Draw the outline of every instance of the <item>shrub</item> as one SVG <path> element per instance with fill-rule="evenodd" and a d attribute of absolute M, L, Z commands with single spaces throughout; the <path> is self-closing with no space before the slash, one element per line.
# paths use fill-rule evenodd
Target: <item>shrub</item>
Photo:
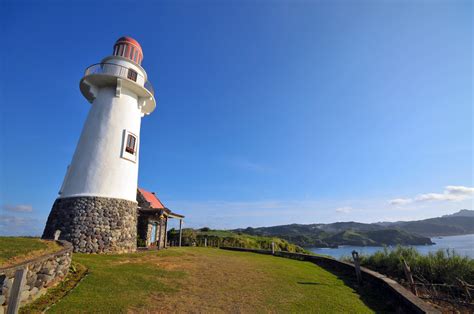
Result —
<path fill-rule="evenodd" d="M 361 265 L 387 275 L 400 279 L 405 278 L 403 266 L 404 259 L 410 267 L 414 276 L 428 281 L 434 283 L 456 284 L 457 278 L 461 279 L 472 284 L 474 283 L 474 260 L 457 254 L 452 250 L 442 250 L 426 255 L 422 255 L 414 247 L 403 247 L 399 246 L 394 249 L 385 249 L 368 256 L 364 255 L 360 256 Z M 351 258 L 343 258 L 347 261 Z"/>

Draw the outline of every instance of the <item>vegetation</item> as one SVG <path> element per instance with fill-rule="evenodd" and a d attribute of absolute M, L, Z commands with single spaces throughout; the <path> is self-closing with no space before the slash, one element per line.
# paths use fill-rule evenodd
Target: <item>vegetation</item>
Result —
<path fill-rule="evenodd" d="M 0 267 L 6 267 L 30 259 L 52 252 L 59 250 L 61 247 L 55 242 L 42 240 L 38 238 L 26 237 L 0 237 Z"/>
<path fill-rule="evenodd" d="M 42 313 L 61 299 L 74 288 L 87 273 L 87 269 L 84 265 L 74 262 L 72 262 L 69 272 L 66 278 L 62 281 L 56 286 L 48 290 L 46 294 L 37 299 L 33 302 L 25 306 L 20 308 L 19 313 L 23 314 L 29 314 Z"/>
<path fill-rule="evenodd" d="M 385 312 L 390 311 L 379 296 L 370 294 L 363 290 L 355 290 L 350 286 L 354 279 L 335 275 L 311 263 L 251 253 L 227 251 L 211 248 L 189 247 L 178 247 L 165 250 L 116 255 L 98 255 L 74 254 L 75 261 L 85 265 L 89 270 L 88 275 L 68 294 L 60 301 L 50 308 L 49 312 L 66 313 L 91 312 L 97 313 L 172 312 L 189 312 L 197 309 L 201 312 L 239 312 L 260 313 L 277 312 L 284 313 L 293 312 L 362 313 Z"/>
<path fill-rule="evenodd" d="M 448 251 L 440 250 L 435 253 L 430 253 L 427 255 L 420 254 L 415 248 L 400 246 L 392 250 L 385 248 L 383 251 L 377 252 L 369 256 L 361 255 L 361 265 L 392 277 L 399 279 L 405 278 L 403 266 L 404 259 L 410 267 L 414 275 L 419 278 L 430 283 L 457 285 L 457 278 L 474 285 L 474 260 L 469 258 L 458 255 L 453 251 Z M 349 261 L 351 260 L 348 256 L 345 260 Z"/>
<path fill-rule="evenodd" d="M 206 240 L 207 238 L 207 245 L 213 247 L 220 247 L 222 246 L 235 247 L 270 250 L 273 241 L 275 244 L 275 250 L 303 253 L 310 253 L 298 246 L 276 237 L 268 237 L 256 236 L 224 230 L 212 230 L 206 227 L 199 229 L 194 229 L 188 228 L 182 230 L 182 245 L 187 246 L 205 246 Z M 179 230 L 171 229 L 168 233 L 168 238 L 170 242 L 175 243 L 179 242 Z"/>

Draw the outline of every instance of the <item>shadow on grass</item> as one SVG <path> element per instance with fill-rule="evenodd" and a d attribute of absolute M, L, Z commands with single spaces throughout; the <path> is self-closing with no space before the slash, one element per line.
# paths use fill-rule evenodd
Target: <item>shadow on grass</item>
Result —
<path fill-rule="evenodd" d="M 396 313 L 397 311 L 396 307 L 392 304 L 387 299 L 384 295 L 384 288 L 376 287 L 366 282 L 366 283 L 358 284 L 355 273 L 353 273 L 346 271 L 337 270 L 329 268 L 324 268 L 333 273 L 348 286 L 355 290 L 354 293 L 359 295 L 359 299 L 366 305 L 370 308 L 377 313 Z"/>
<path fill-rule="evenodd" d="M 315 282 L 297 282 L 298 284 L 305 285 L 320 285 L 329 286 L 329 285 L 321 283 Z"/>

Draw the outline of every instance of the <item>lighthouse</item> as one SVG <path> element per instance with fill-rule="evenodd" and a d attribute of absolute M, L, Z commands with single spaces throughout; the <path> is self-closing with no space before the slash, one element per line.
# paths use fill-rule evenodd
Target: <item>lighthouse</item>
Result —
<path fill-rule="evenodd" d="M 67 169 L 58 197 L 54 203 L 43 234 L 43 238 L 53 238 L 56 230 L 61 230 L 60 238 L 71 242 L 76 252 L 98 253 L 105 252 L 130 252 L 136 250 L 137 221 L 137 190 L 139 163 L 140 133 L 141 119 L 152 112 L 156 106 L 153 89 L 142 66 L 143 52 L 139 43 L 131 37 L 121 37 L 115 42 L 112 55 L 105 58 L 99 63 L 89 66 L 86 70 L 80 82 L 80 91 L 91 106 L 71 163 Z"/>

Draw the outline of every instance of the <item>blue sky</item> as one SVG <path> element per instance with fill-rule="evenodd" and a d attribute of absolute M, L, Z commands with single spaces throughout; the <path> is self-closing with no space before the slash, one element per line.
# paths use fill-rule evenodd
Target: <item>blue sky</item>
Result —
<path fill-rule="evenodd" d="M 69 164 L 90 106 L 80 93 L 78 84 L 85 68 L 111 54 L 114 41 L 122 35 L 132 36 L 140 42 L 144 51 L 144 67 L 157 92 L 158 106 L 154 113 L 142 120 L 139 186 L 156 192 L 167 206 L 187 216 L 186 226 L 224 228 L 354 220 L 366 222 L 425 218 L 450 213 L 462 208 L 472 209 L 473 179 L 473 111 L 472 80 L 473 58 L 473 10 L 471 1 L 157 1 L 62 2 L 42 1 L 27 2 L 6 0 L 1 2 L 0 19 L 3 40 L 2 53 L 0 147 L 0 234 L 40 234 Z"/>

